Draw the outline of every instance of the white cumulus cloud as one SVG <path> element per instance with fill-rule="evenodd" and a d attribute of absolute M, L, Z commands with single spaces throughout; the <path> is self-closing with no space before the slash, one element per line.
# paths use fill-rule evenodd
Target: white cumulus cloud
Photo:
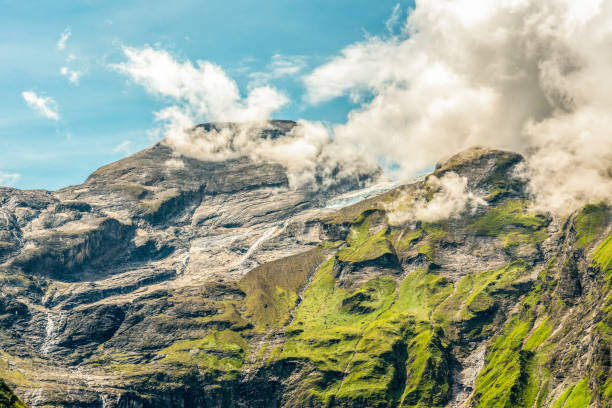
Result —
<path fill-rule="evenodd" d="M 31 91 L 22 91 L 22 96 L 26 103 L 31 108 L 37 113 L 47 118 L 52 119 L 58 121 L 60 118 L 58 111 L 58 106 L 56 102 L 50 97 L 39 96 L 35 93 Z"/>
<path fill-rule="evenodd" d="M 287 97 L 272 87 L 266 86 L 254 88 L 243 98 L 236 83 L 225 72 L 221 67 L 208 61 L 199 60 L 194 64 L 190 61 L 179 61 L 166 51 L 149 47 L 139 48 L 124 47 L 123 51 L 128 61 L 113 65 L 114 69 L 128 76 L 135 82 L 141 85 L 150 93 L 164 97 L 175 103 L 184 115 L 194 120 L 229 121 L 249 121 L 264 120 L 288 102 Z M 168 118 L 167 111 L 162 117 Z"/>

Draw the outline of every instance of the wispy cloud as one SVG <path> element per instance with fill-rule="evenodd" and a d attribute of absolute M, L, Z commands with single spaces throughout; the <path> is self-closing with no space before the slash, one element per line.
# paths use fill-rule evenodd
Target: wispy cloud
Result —
<path fill-rule="evenodd" d="M 66 66 L 64 66 L 60 68 L 60 72 L 63 76 L 67 77 L 70 82 L 76 85 L 78 85 L 80 77 L 83 75 L 83 72 L 78 70 L 74 70 Z"/>
<path fill-rule="evenodd" d="M 299 55 L 295 55 L 291 56 L 287 55 L 275 54 L 272 58 L 271 62 L 269 67 L 272 75 L 275 77 L 279 77 L 289 75 L 294 75 L 301 71 L 306 65 L 306 60 L 304 56 Z"/>
<path fill-rule="evenodd" d="M 69 54 L 65 60 L 65 65 L 60 68 L 60 74 L 64 76 L 74 85 L 78 85 L 80 78 L 88 72 L 89 66 L 89 62 L 87 58 L 80 57 L 73 54 Z"/>
<path fill-rule="evenodd" d="M 16 173 L 8 173 L 0 171 L 0 186 L 12 186 L 21 178 L 20 174 Z"/>
<path fill-rule="evenodd" d="M 131 154 L 132 148 L 132 141 L 128 140 L 123 141 L 113 148 L 113 152 L 122 154 L 127 155 Z"/>
<path fill-rule="evenodd" d="M 402 11 L 401 6 L 399 3 L 395 5 L 391 15 L 385 23 L 386 28 L 389 32 L 393 32 L 396 27 L 398 24 L 402 15 Z"/>
<path fill-rule="evenodd" d="M 296 55 L 291 56 L 287 55 L 276 54 L 272 56 L 270 63 L 267 66 L 265 72 L 256 72 L 249 75 L 252 80 L 251 86 L 266 84 L 272 80 L 283 77 L 296 75 L 302 71 L 306 66 L 306 59 L 304 56 Z"/>
<path fill-rule="evenodd" d="M 60 35 L 60 37 L 57 43 L 57 50 L 61 51 L 65 49 L 66 47 L 67 40 L 71 37 L 72 33 L 70 27 L 66 27 L 66 28 Z"/>
<path fill-rule="evenodd" d="M 47 118 L 52 119 L 58 121 L 60 118 L 58 111 L 58 106 L 56 102 L 50 97 L 39 96 L 35 93 L 31 91 L 22 91 L 22 96 L 25 101 L 31 109 L 32 109 L 37 113 Z"/>

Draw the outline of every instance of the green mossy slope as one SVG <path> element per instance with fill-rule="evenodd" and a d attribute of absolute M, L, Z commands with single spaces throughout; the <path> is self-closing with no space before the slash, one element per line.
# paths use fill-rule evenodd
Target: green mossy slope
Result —
<path fill-rule="evenodd" d="M 0 379 L 0 407 L 5 408 L 27 408 L 27 405 L 22 402 L 10 389 L 5 382 Z"/>
<path fill-rule="evenodd" d="M 321 266 L 307 290 L 294 320 L 287 328 L 288 339 L 271 354 L 269 364 L 297 360 L 308 363 L 301 390 L 328 406 L 423 407 L 443 407 L 450 401 L 457 362 L 453 353 L 472 348 L 469 344 L 488 343 L 484 365 L 476 377 L 468 405 L 476 407 L 549 407 L 557 401 L 553 392 L 565 376 L 571 381 L 568 363 L 559 367 L 556 363 L 573 337 L 572 329 L 563 321 L 573 321 L 592 307 L 602 307 L 603 313 L 612 310 L 612 301 L 596 306 L 602 295 L 600 284 L 593 285 L 586 305 L 578 309 L 569 307 L 557 295 L 557 281 L 564 278 L 561 271 L 568 253 L 550 258 L 544 267 L 537 267 L 523 257 L 514 258 L 502 268 L 466 274 L 457 282 L 450 281 L 435 262 L 440 246 L 444 244 L 449 226 L 444 224 L 404 230 L 378 224 L 373 229 L 368 217 L 373 213 L 366 211 L 352 223 L 345 247 Z M 466 229 L 499 243 L 502 248 L 528 244 L 537 248 L 546 237 L 547 217 L 530 211 L 526 202 L 509 199 L 493 206 L 486 213 L 465 224 Z M 334 262 L 357 262 L 378 256 L 386 251 L 395 252 L 404 257 L 423 254 L 427 264 L 400 277 L 378 276 L 352 291 L 338 287 L 334 273 Z M 567 236 L 567 245 L 585 249 L 594 242 L 601 242 L 592 253 L 583 255 L 603 272 L 596 280 L 604 281 L 612 263 L 612 238 L 604 239 L 600 235 L 605 229 L 606 207 L 599 205 L 594 208 L 586 207 L 569 227 L 578 232 Z M 568 403 L 582 406 L 594 400 L 603 401 L 611 388 L 607 370 L 595 390 L 587 381 L 581 381 L 567 396 Z M 599 326 L 602 333 L 610 334 L 604 320 Z M 579 358 L 578 351 L 572 350 L 571 358 Z"/>

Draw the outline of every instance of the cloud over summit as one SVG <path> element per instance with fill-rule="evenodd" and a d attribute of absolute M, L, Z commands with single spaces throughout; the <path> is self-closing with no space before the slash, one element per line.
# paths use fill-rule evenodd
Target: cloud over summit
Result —
<path fill-rule="evenodd" d="M 220 66 L 208 61 L 180 61 L 166 51 L 149 47 L 139 48 L 124 47 L 125 61 L 111 67 L 142 86 L 150 93 L 166 101 L 168 105 L 155 113 L 156 120 L 162 123 L 165 142 L 179 154 L 206 160 L 223 160 L 245 156 L 253 159 L 280 163 L 287 169 L 290 184 L 295 187 L 315 184 L 315 173 L 358 172 L 357 168 L 350 170 L 340 165 L 348 149 L 339 150 L 335 147 L 328 129 L 320 123 L 302 121 L 279 139 L 265 139 L 260 136 L 261 129 L 271 125 L 266 122 L 271 116 L 288 102 L 288 98 L 277 89 L 264 83 L 271 78 L 295 74 L 303 68 L 302 58 L 274 56 L 270 65 L 271 71 L 264 79 L 261 75 L 254 77 L 246 95 L 242 95 L 237 84 Z M 193 127 L 202 122 L 232 122 L 234 125 L 205 130 Z M 358 165 L 353 156 L 351 161 Z"/>

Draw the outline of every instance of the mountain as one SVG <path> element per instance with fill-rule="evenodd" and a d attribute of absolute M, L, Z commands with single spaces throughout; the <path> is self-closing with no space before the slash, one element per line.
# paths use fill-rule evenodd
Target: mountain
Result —
<path fill-rule="evenodd" d="M 532 209 L 526 180 L 518 176 L 524 157 L 510 152 L 473 148 L 438 164 L 431 176 L 340 208 L 336 204 L 372 194 L 368 187 L 381 181 L 380 171 L 334 172 L 333 181 L 302 189 L 290 187 L 286 170 L 279 164 L 255 162 L 245 157 L 213 162 L 178 155 L 163 142 L 96 171 L 82 184 L 56 191 L 0 189 L 0 279 L 0 377 L 31 407 L 535 407 L 612 407 L 611 345 L 612 341 L 612 211 L 607 203 L 593 203 L 565 218 Z M 461 195 L 473 203 L 435 217 L 413 210 L 444 199 L 444 185 L 433 181 L 451 179 L 466 183 Z M 278 120 L 261 137 L 281 137 L 297 124 Z M 205 129 L 231 124 L 206 124 Z"/>

